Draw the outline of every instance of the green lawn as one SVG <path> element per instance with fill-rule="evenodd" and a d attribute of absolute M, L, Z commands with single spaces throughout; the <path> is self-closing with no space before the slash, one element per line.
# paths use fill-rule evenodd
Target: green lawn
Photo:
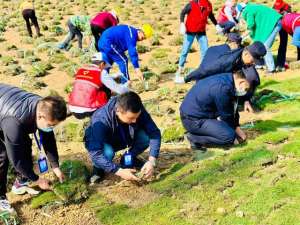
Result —
<path fill-rule="evenodd" d="M 293 225 L 300 224 L 300 173 L 300 143 L 299 139 L 300 135 L 300 103 L 297 98 L 290 101 L 274 102 L 270 100 L 264 102 L 264 110 L 274 114 L 271 120 L 257 121 L 251 129 L 259 134 L 255 139 L 249 140 L 246 144 L 230 149 L 226 154 L 217 150 L 218 154 L 214 157 L 189 163 L 185 165 L 175 164 L 156 182 L 149 184 L 147 188 L 161 196 L 151 202 L 147 202 L 139 208 L 133 208 L 118 202 L 112 203 L 106 200 L 104 196 L 95 195 L 88 201 L 96 213 L 97 217 L 102 224 L 130 225 L 134 224 L 145 225 L 182 225 L 194 224 L 247 225 L 267 224 L 278 225 Z M 272 80 L 263 81 L 260 90 L 267 89 L 289 94 L 298 92 L 300 85 L 300 79 L 291 79 L 280 83 Z"/>

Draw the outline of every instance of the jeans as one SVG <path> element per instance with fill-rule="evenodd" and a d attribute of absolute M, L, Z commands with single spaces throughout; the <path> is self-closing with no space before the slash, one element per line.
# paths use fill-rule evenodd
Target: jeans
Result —
<path fill-rule="evenodd" d="M 300 48 L 300 26 L 299 26 L 295 28 L 294 33 L 292 39 L 292 44 L 296 46 L 298 48 Z"/>
<path fill-rule="evenodd" d="M 69 21 L 68 20 L 68 24 L 69 32 L 66 38 L 61 45 L 62 48 L 67 48 L 67 47 L 71 41 L 76 37 L 74 36 L 77 36 L 78 42 L 78 46 L 81 50 L 82 46 L 82 42 L 83 36 L 80 30 L 76 27 Z"/>
<path fill-rule="evenodd" d="M 235 25 L 236 24 L 230 21 L 226 21 L 228 22 L 218 24 L 221 25 L 219 26 L 223 28 L 223 32 L 226 33 L 230 33 L 230 31 Z"/>
<path fill-rule="evenodd" d="M 184 67 L 185 62 L 186 64 L 186 59 L 189 52 L 193 43 L 195 38 L 197 38 L 197 40 L 200 46 L 200 59 L 202 60 L 205 55 L 208 48 L 208 43 L 207 36 L 205 35 L 189 34 L 185 34 L 183 45 L 179 61 L 179 65 L 180 67 Z"/>
<path fill-rule="evenodd" d="M 139 130 L 141 131 L 138 131 L 134 138 L 134 140 L 133 144 L 129 150 L 131 153 L 133 157 L 135 157 L 139 155 L 145 151 L 149 146 L 150 142 L 149 136 L 143 130 Z M 115 152 L 122 150 L 123 149 L 114 149 L 111 144 L 105 143 L 104 146 L 104 154 L 107 160 L 112 161 L 115 156 Z"/>
<path fill-rule="evenodd" d="M 275 66 L 274 59 L 272 53 L 272 49 L 271 49 L 274 42 L 277 34 L 279 33 L 282 28 L 282 25 L 280 20 L 275 26 L 273 30 L 268 38 L 265 42 L 264 44 L 267 50 L 267 53 L 264 58 L 268 71 L 272 72 L 275 71 Z"/>

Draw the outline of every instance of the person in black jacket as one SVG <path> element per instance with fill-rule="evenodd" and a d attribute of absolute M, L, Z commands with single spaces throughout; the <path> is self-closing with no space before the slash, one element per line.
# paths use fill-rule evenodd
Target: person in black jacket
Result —
<path fill-rule="evenodd" d="M 41 189 L 46 190 L 50 189 L 49 181 L 37 175 L 33 170 L 32 151 L 32 141 L 29 134 L 34 134 L 40 137 L 40 141 L 37 145 L 42 145 L 48 159 L 54 172 L 61 182 L 64 180 L 64 176 L 59 167 L 59 160 L 53 127 L 62 121 L 66 119 L 67 113 L 66 102 L 60 97 L 55 96 L 50 96 L 43 98 L 39 96 L 9 85 L 4 84 L 0 84 L 0 181 L 0 211 L 14 212 L 7 199 L 6 194 L 7 177 L 9 162 L 18 174 L 36 183 Z"/>
<path fill-rule="evenodd" d="M 192 149 L 197 150 L 210 145 L 218 145 L 222 146 L 226 145 L 239 144 L 239 137 L 242 141 L 246 140 L 246 136 L 239 126 L 239 115 L 237 109 L 237 97 L 245 95 L 249 88 L 249 84 L 245 76 L 241 70 L 233 74 L 231 73 L 223 73 L 200 80 L 193 86 L 186 96 L 180 107 L 180 113 L 182 122 L 184 127 L 187 131 L 187 137 L 191 144 Z"/>

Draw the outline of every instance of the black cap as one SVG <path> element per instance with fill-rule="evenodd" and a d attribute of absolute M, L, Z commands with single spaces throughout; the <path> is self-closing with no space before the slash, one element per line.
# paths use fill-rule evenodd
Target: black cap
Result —
<path fill-rule="evenodd" d="M 264 56 L 265 56 L 267 52 L 266 48 L 262 42 L 258 41 L 254 42 L 254 43 L 247 47 L 247 49 L 254 59 L 254 63 L 257 65 L 264 65 Z"/>
<path fill-rule="evenodd" d="M 231 42 L 234 42 L 240 45 L 242 41 L 242 40 L 241 36 L 237 33 L 228 33 L 227 36 L 227 40 Z"/>

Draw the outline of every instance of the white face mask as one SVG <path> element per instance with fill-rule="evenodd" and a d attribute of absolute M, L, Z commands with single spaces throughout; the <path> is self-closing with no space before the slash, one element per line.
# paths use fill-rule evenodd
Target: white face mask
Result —
<path fill-rule="evenodd" d="M 238 90 L 237 88 L 235 92 L 236 96 L 240 97 L 243 96 L 245 96 L 247 93 L 247 91 L 243 90 Z"/>

